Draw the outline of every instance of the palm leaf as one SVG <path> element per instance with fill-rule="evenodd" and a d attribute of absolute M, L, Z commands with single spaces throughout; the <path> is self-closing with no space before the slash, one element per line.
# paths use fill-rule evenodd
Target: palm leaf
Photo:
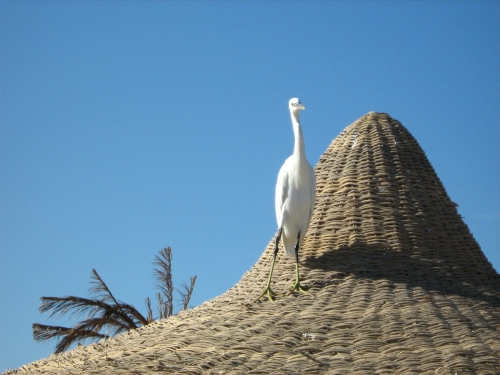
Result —
<path fill-rule="evenodd" d="M 41 297 L 40 313 L 50 312 L 49 317 L 60 316 L 69 314 L 69 317 L 86 315 L 86 319 L 79 322 L 72 328 L 57 326 L 42 325 L 37 323 L 33 323 L 33 336 L 35 341 L 45 341 L 55 338 L 61 338 L 56 347 L 56 354 L 68 349 L 72 344 L 90 339 L 100 339 L 109 335 L 113 336 L 119 333 L 151 323 L 154 319 L 150 299 L 146 298 L 147 317 L 143 316 L 134 306 L 117 300 L 94 268 L 91 276 L 93 285 L 89 290 L 91 294 L 95 294 L 97 298 L 85 298 L 73 296 L 61 297 Z M 171 267 L 172 261 L 171 247 L 161 250 L 154 263 L 159 267 L 154 270 L 160 291 L 157 295 L 158 309 L 160 319 L 173 315 L 173 288 Z M 183 308 L 187 309 L 196 280 L 196 275 L 190 279 L 190 285 L 183 284 L 180 293 L 182 300 Z M 106 334 L 99 333 L 106 328 Z"/>
<path fill-rule="evenodd" d="M 154 320 L 153 315 L 153 313 L 151 305 L 151 300 L 148 296 L 145 301 L 146 305 L 147 313 L 147 319 L 150 323 L 151 322 Z"/>
<path fill-rule="evenodd" d="M 157 304 L 159 316 L 159 319 L 163 319 L 168 317 L 168 313 L 169 309 L 163 298 L 163 296 L 161 293 L 157 293 Z"/>
<path fill-rule="evenodd" d="M 117 300 L 111 292 L 104 281 L 99 275 L 95 269 L 93 268 L 91 278 L 94 280 L 90 282 L 95 285 L 90 289 L 90 293 L 95 293 L 100 296 L 102 301 L 106 302 L 109 301 L 114 301 L 112 306 L 121 311 L 124 316 L 128 317 L 127 322 L 128 320 L 132 328 L 137 328 L 138 324 L 141 325 L 148 324 L 148 320 L 133 306 L 122 302 Z"/>
<path fill-rule="evenodd" d="M 119 303 L 119 307 L 122 312 L 127 316 L 129 320 L 133 322 L 134 327 L 130 327 L 133 328 L 137 328 L 141 325 L 145 325 L 149 323 L 148 319 L 143 316 L 134 306 L 126 303 L 120 302 Z"/>
<path fill-rule="evenodd" d="M 99 314 L 101 318 L 114 319 L 122 321 L 130 329 L 139 327 L 134 319 L 135 315 L 139 316 L 138 320 L 143 324 L 145 318 L 132 306 L 126 304 L 112 305 L 97 299 L 90 299 L 72 296 L 66 297 L 41 297 L 42 303 L 38 309 L 42 313 L 52 310 L 48 317 L 61 316 L 69 313 L 69 317 L 76 316 L 80 316 L 84 314 L 89 318 L 95 317 Z M 127 312 L 131 312 L 130 316 Z"/>
<path fill-rule="evenodd" d="M 64 338 L 57 344 L 55 353 L 61 353 L 74 343 L 83 341 L 89 339 L 89 338 L 96 339 L 104 338 L 105 336 L 94 330 L 81 328 L 79 329 L 56 326 L 43 325 L 34 322 L 33 327 L 33 336 L 35 341 L 47 341 L 53 338 L 60 337 Z"/>
<path fill-rule="evenodd" d="M 81 297 L 71 296 L 65 297 L 41 297 L 42 304 L 38 307 L 41 314 L 53 310 L 48 317 L 61 316 L 70 313 L 70 317 L 75 316 L 79 316 L 83 314 L 87 314 L 87 316 L 93 316 L 103 310 L 112 310 L 112 306 L 98 299 L 89 299 Z"/>
<path fill-rule="evenodd" d="M 33 337 L 35 341 L 46 341 L 56 337 L 62 336 L 66 334 L 66 333 L 72 329 L 66 327 L 45 325 L 37 323 L 32 324 L 33 333 Z"/>
<path fill-rule="evenodd" d="M 119 333 L 124 332 L 131 329 L 125 324 L 116 319 L 100 318 L 90 318 L 77 323 L 73 329 L 80 330 L 88 331 L 92 331 L 99 333 L 102 329 L 106 328 L 106 336 L 113 336 Z"/>
<path fill-rule="evenodd" d="M 89 339 L 96 339 L 105 338 L 106 336 L 92 330 L 81 328 L 74 328 L 66 332 L 64 336 L 57 344 L 55 348 L 55 353 L 59 353 L 63 352 L 69 348 L 72 344 L 85 341 Z"/>
<path fill-rule="evenodd" d="M 179 291 L 181 297 L 183 308 L 183 309 L 187 309 L 191 298 L 194 287 L 197 277 L 197 275 L 196 275 L 190 278 L 190 284 L 189 286 L 185 283 L 182 284 L 182 289 L 183 287 L 184 291 Z"/>
<path fill-rule="evenodd" d="M 164 309 L 163 307 L 165 313 L 163 317 L 167 317 L 173 315 L 173 293 L 174 289 L 172 279 L 172 272 L 171 268 L 172 260 L 172 254 L 171 249 L 172 248 L 168 247 L 161 250 L 159 257 L 158 254 L 155 258 L 154 264 L 158 266 L 154 271 L 157 281 L 157 286 L 163 294 L 164 298 Z"/>
<path fill-rule="evenodd" d="M 91 280 L 92 278 L 91 284 L 93 285 L 89 290 L 90 294 L 95 294 L 102 301 L 113 301 L 116 306 L 118 303 L 114 296 L 109 289 L 106 284 L 99 275 L 94 268 L 92 271 Z"/>

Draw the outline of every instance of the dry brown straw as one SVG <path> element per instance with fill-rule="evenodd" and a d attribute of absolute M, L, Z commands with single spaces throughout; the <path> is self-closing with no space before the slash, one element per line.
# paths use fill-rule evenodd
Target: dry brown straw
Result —
<path fill-rule="evenodd" d="M 295 293 L 272 302 L 263 298 L 257 303 L 252 302 L 263 289 L 268 275 L 273 243 L 272 239 L 258 262 L 242 277 L 241 281 L 224 294 L 188 311 L 125 334 L 26 365 L 15 372 L 22 374 L 145 374 L 158 372 L 168 374 L 500 374 L 500 278 L 486 258 L 464 222 L 418 143 L 402 124 L 383 113 L 370 112 L 346 128 L 331 144 L 315 168 L 317 179 L 317 199 L 313 218 L 300 255 L 301 277 L 310 288 L 307 294 Z M 279 253 L 273 279 L 273 290 L 284 293 L 294 280 L 294 260 Z"/>

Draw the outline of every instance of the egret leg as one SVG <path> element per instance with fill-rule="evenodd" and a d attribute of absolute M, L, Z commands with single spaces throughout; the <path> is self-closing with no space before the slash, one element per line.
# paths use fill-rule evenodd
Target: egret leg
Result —
<path fill-rule="evenodd" d="M 258 301 L 259 299 L 265 295 L 267 295 L 267 296 L 270 301 L 274 301 L 275 298 L 278 294 L 272 290 L 270 286 L 273 272 L 276 259 L 278 251 L 278 247 L 282 232 L 282 228 L 280 228 L 277 235 L 275 245 L 271 267 L 269 276 L 266 288 L 265 289 L 254 302 Z"/>
<path fill-rule="evenodd" d="M 295 246 L 295 250 L 296 270 L 296 280 L 295 282 L 291 287 L 288 293 L 289 294 L 296 290 L 300 291 L 302 293 L 307 293 L 306 291 L 308 288 L 300 285 L 299 268 L 298 256 L 300 244 L 300 237 L 301 233 L 299 232 L 297 239 L 297 241 Z"/>

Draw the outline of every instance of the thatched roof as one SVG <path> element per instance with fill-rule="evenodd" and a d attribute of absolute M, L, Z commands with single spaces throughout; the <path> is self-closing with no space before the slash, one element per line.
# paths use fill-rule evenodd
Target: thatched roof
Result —
<path fill-rule="evenodd" d="M 500 374 L 500 277 L 485 257 L 416 140 L 402 124 L 383 113 L 370 112 L 349 126 L 336 138 L 316 165 L 317 185 L 317 200 L 313 217 L 301 254 L 301 274 L 305 284 L 311 287 L 307 295 L 296 293 L 271 302 L 263 298 L 259 303 L 252 302 L 262 290 L 268 275 L 273 241 L 268 246 L 259 260 L 230 291 L 189 311 L 128 333 L 24 366 L 18 373 L 69 374 L 139 374 L 156 372 L 186 374 L 461 374 Z M 294 261 L 280 253 L 273 278 L 274 291 L 285 292 L 294 279 Z"/>

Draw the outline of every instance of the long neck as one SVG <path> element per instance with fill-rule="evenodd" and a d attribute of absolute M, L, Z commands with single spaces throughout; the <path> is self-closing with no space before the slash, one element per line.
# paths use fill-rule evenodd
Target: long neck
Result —
<path fill-rule="evenodd" d="M 294 134 L 295 136 L 294 152 L 293 155 L 297 157 L 301 161 L 305 161 L 306 159 L 305 147 L 303 135 L 302 130 L 299 119 L 299 111 L 291 112 L 291 116 Z"/>

